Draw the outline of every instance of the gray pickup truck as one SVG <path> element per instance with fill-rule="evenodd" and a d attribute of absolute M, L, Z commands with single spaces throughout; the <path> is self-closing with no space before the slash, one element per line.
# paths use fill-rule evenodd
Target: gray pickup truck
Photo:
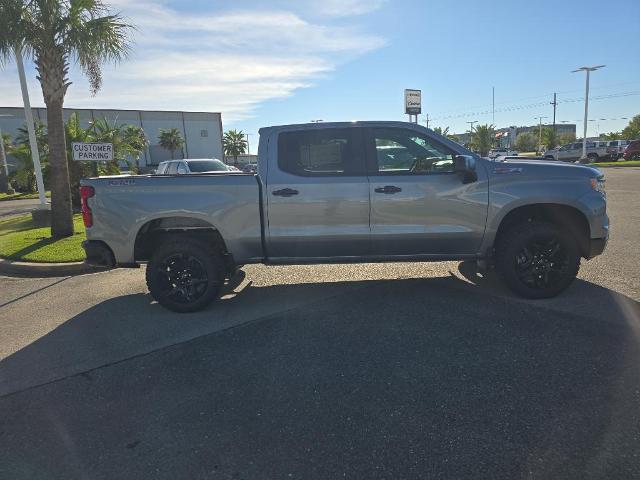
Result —
<path fill-rule="evenodd" d="M 411 261 L 474 260 L 483 268 L 494 267 L 514 292 L 531 299 L 554 296 L 569 286 L 578 272 L 581 258 L 588 259 L 603 252 L 609 235 L 603 174 L 588 166 L 540 161 L 493 162 L 479 157 L 459 145 L 419 125 L 401 122 L 357 122 L 274 126 L 260 129 L 258 173 L 225 172 L 189 175 L 147 175 L 85 179 L 81 183 L 81 195 L 88 240 L 84 244 L 88 263 L 106 266 L 135 266 L 147 261 L 146 278 L 150 292 L 159 303 L 172 310 L 182 312 L 200 310 L 216 298 L 225 280 L 231 277 L 239 266 L 252 263 L 279 264 Z"/>

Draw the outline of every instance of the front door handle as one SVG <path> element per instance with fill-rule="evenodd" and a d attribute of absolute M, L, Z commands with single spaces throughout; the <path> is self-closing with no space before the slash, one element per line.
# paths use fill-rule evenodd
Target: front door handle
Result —
<path fill-rule="evenodd" d="M 379 193 L 390 194 L 394 194 L 402 191 L 403 190 L 399 187 L 390 185 L 387 185 L 387 186 L 375 188 L 374 192 Z"/>
<path fill-rule="evenodd" d="M 294 189 L 288 188 L 283 188 L 285 189 L 275 190 L 271 193 L 275 196 L 289 197 L 292 196 L 296 195 L 300 192 L 299 191 Z"/>

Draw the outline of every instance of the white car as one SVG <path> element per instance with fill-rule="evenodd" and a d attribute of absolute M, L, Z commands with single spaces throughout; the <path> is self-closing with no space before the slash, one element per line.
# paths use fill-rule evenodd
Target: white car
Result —
<path fill-rule="evenodd" d="M 217 159 L 182 159 L 180 160 L 173 160 L 161 162 L 156 170 L 156 175 L 194 174 L 216 172 L 226 172 L 233 171 L 230 166 Z"/>
<path fill-rule="evenodd" d="M 493 159 L 500 156 L 517 156 L 518 152 L 517 151 L 506 148 L 494 148 L 496 149 L 491 149 L 488 154 L 488 158 Z"/>

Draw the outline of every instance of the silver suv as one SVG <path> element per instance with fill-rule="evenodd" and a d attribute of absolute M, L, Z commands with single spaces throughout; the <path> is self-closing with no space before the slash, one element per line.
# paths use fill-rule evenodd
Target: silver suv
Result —
<path fill-rule="evenodd" d="M 544 158 L 548 160 L 567 161 L 574 161 L 579 160 L 582 156 L 583 144 L 581 141 L 570 144 L 564 145 L 548 151 L 544 153 Z M 607 141 L 587 141 L 587 159 L 592 163 L 608 158 L 609 154 L 607 150 Z"/>

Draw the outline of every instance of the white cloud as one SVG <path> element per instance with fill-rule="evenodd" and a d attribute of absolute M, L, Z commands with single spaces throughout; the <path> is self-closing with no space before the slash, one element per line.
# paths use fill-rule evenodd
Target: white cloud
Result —
<path fill-rule="evenodd" d="M 68 91 L 66 105 L 80 108 L 130 108 L 221 111 L 225 121 L 249 118 L 256 106 L 265 100 L 290 96 L 298 89 L 307 87 L 345 62 L 385 44 L 382 38 L 345 25 L 311 22 L 292 12 L 283 10 L 238 10 L 200 13 L 188 13 L 170 8 L 167 4 L 147 1 L 117 0 L 110 2 L 138 28 L 134 35 L 134 46 L 131 57 L 118 66 L 105 66 L 103 88 L 96 97 L 91 97 L 85 80 L 75 68 L 71 74 L 73 84 Z M 12 69 L 0 72 L 0 105 L 21 105 L 19 88 Z M 39 84 L 31 78 L 30 87 L 34 105 L 42 105 Z M 364 2 L 349 0 L 344 3 L 351 12 L 362 11 Z"/>
<path fill-rule="evenodd" d="M 378 9 L 384 4 L 386 0 L 323 0 L 311 3 L 315 12 L 322 15 L 338 17 L 342 17 L 365 14 Z"/>

